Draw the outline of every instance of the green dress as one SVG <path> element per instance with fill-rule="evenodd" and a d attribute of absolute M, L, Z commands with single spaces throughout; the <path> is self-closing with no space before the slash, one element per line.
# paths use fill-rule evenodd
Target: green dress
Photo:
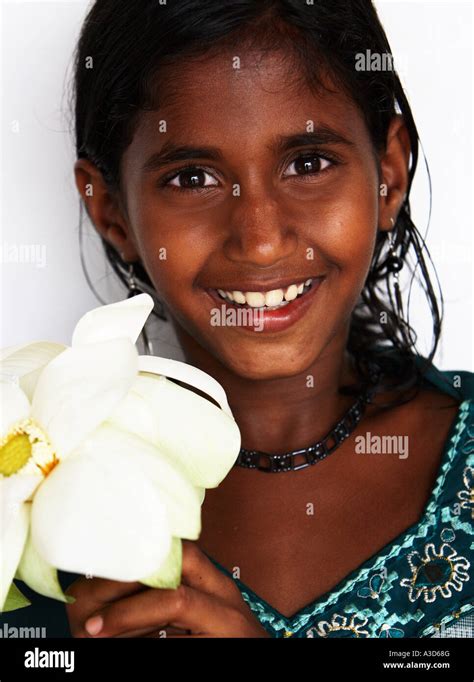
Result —
<path fill-rule="evenodd" d="M 421 518 L 326 593 L 289 618 L 285 617 L 238 579 L 234 579 L 245 601 L 268 632 L 275 638 L 364 637 L 380 638 L 399 637 L 474 637 L 474 373 L 460 371 L 438 371 L 434 367 L 425 375 L 425 380 L 458 399 L 460 391 L 462 401 L 446 442 L 435 483 Z M 28 636 L 71 637 L 64 604 L 38 595 L 19 582 L 20 589 L 32 602 L 31 606 L 16 611 L 0 614 L 0 636 L 19 636 L 19 628 L 39 628 Z M 64 589 L 79 575 L 58 571 L 59 579 Z M 209 557 L 217 567 L 227 575 L 232 575 L 213 558 Z"/>
<path fill-rule="evenodd" d="M 474 374 L 469 372 L 440 371 L 432 367 L 424 379 L 455 398 L 460 396 L 452 386 L 458 387 L 462 401 L 446 442 L 435 483 L 421 518 L 347 576 L 332 589 L 291 616 L 285 617 L 238 579 L 234 578 L 247 604 L 272 637 L 322 638 L 333 637 L 381 638 L 474 637 Z M 208 555 L 215 565 L 232 578 L 231 573 Z"/>

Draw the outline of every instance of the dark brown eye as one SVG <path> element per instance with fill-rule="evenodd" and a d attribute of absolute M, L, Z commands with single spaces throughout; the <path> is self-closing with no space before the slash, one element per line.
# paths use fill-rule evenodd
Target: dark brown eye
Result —
<path fill-rule="evenodd" d="M 183 189 L 190 189 L 190 190 L 203 188 L 211 186 L 215 186 L 218 184 L 213 176 L 201 168 L 187 168 L 189 169 L 184 169 L 175 174 L 166 184 Z"/>
<path fill-rule="evenodd" d="M 287 168 L 286 172 L 284 174 L 285 176 L 292 175 L 306 175 L 320 172 L 330 165 L 332 165 L 330 161 L 316 154 L 300 156 L 291 162 Z"/>
<path fill-rule="evenodd" d="M 201 170 L 192 170 L 182 172 L 179 176 L 180 180 L 180 185 L 183 187 L 191 187 L 202 186 L 205 181 L 205 173 Z"/>

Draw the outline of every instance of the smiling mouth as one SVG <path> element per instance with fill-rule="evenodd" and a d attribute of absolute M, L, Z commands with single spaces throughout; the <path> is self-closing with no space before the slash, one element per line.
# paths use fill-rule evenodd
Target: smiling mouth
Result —
<path fill-rule="evenodd" d="M 221 289 L 212 289 L 212 292 L 224 301 L 237 307 L 258 309 L 263 310 L 277 310 L 290 304 L 291 302 L 304 297 L 321 278 L 310 278 L 302 282 L 296 282 L 284 288 L 276 289 L 268 291 L 240 291 L 238 290 L 228 291 Z"/>

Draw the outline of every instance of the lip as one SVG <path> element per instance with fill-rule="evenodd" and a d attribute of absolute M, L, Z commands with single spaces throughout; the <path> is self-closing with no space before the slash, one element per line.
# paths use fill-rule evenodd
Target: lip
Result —
<path fill-rule="evenodd" d="M 308 277 L 305 279 L 313 279 L 311 289 L 302 296 L 298 297 L 283 307 L 275 310 L 264 309 L 258 313 L 258 318 L 259 322 L 263 322 L 263 328 L 256 329 L 254 325 L 240 325 L 238 328 L 244 331 L 259 331 L 262 333 L 269 333 L 282 331 L 290 327 L 303 317 L 311 305 L 318 290 L 325 277 Z M 225 300 L 220 297 L 215 289 L 204 289 L 214 304 L 216 303 L 230 310 L 244 309 L 248 310 L 252 308 L 246 306 L 244 307 L 235 305 L 230 301 Z M 261 284 L 259 288 L 246 289 L 243 291 L 269 291 L 267 284 L 264 288 Z M 293 279 L 286 286 L 298 282 Z M 283 286 L 277 286 L 274 288 L 286 288 Z"/>

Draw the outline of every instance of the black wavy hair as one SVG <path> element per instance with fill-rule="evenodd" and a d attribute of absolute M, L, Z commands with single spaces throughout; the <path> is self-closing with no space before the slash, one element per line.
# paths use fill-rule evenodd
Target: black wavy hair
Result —
<path fill-rule="evenodd" d="M 385 150 L 389 125 L 394 115 L 401 114 L 408 130 L 411 146 L 408 189 L 393 231 L 395 250 L 411 274 L 410 289 L 415 278 L 422 285 L 432 317 L 433 337 L 430 352 L 420 363 L 415 348 L 417 338 L 393 290 L 387 232 L 378 231 L 371 267 L 358 303 L 353 312 L 348 341 L 348 349 L 363 384 L 374 380 L 374 369 L 378 368 L 377 388 L 396 390 L 405 396 L 398 401 L 404 402 L 416 394 L 433 359 L 440 337 L 443 303 L 441 290 L 437 299 L 424 255 L 431 261 L 427 248 L 410 215 L 410 192 L 418 161 L 419 143 L 417 128 L 405 93 L 395 68 L 363 71 L 355 68 L 356 55 L 370 50 L 371 54 L 391 55 L 390 45 L 372 2 L 368 0 L 318 0 L 312 4 L 304 0 L 167 0 L 96 0 L 86 16 L 75 52 L 72 106 L 75 124 L 75 145 L 78 158 L 87 158 L 97 166 L 112 192 L 121 191 L 120 159 L 131 141 L 140 111 L 158 108 L 160 101 L 160 68 L 186 58 L 211 55 L 225 48 L 283 50 L 295 65 L 295 78 L 299 75 L 315 91 L 322 86 L 323 75 L 327 75 L 352 98 L 362 112 L 375 150 Z M 106 258 L 125 287 L 127 268 L 114 248 L 102 238 Z M 154 292 L 155 304 L 154 314 L 165 320 L 166 316 L 146 271 L 139 261 L 134 268 L 143 289 Z M 94 68 L 86 68 L 91 57 Z"/>

